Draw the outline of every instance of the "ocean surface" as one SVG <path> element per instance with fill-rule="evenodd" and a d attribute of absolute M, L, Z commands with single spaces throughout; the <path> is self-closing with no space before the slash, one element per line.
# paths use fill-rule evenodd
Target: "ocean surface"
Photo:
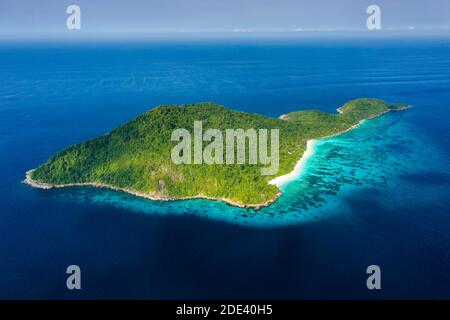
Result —
<path fill-rule="evenodd" d="M 130 299 L 305 298 L 450 298 L 450 39 L 402 39 L 385 40 L 288 40 L 222 41 L 74 42 L 0 42 L 0 298 Z M 215 201 L 198 200 L 164 203 L 151 201 L 118 192 L 87 187 L 56 190 L 37 190 L 22 183 L 25 173 L 65 147 L 100 135 L 158 105 L 213 101 L 234 109 L 260 113 L 275 117 L 291 111 L 314 108 L 332 113 L 345 102 L 358 97 L 373 97 L 410 104 L 412 108 L 366 121 L 358 128 L 339 136 L 317 141 L 312 155 L 298 178 L 282 187 L 283 195 L 274 205 L 259 211 L 240 209 Z M 78 264 L 82 271 L 82 291 L 66 290 L 66 266 Z M 373 263 L 381 268 L 381 290 L 368 290 L 366 268 Z"/>

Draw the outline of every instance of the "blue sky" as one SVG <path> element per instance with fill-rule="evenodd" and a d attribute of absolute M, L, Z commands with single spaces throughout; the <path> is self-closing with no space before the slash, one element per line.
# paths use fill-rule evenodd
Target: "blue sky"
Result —
<path fill-rule="evenodd" d="M 82 29 L 77 33 L 85 35 L 130 34 L 197 32 L 267 32 L 282 31 L 286 32 L 305 31 L 366 30 L 366 8 L 371 4 L 380 5 L 382 12 L 382 26 L 384 30 L 435 30 L 450 29 L 450 0 L 444 0 L 232 0 L 69 0 L 0 0 L 0 35 L 19 36 L 48 36 L 69 34 L 65 24 L 67 16 L 66 7 L 72 3 L 81 6 L 82 20 Z"/>

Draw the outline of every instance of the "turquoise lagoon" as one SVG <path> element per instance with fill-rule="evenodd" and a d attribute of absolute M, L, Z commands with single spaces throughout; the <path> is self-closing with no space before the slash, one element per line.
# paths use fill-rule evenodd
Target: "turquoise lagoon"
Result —
<path fill-rule="evenodd" d="M 360 126 L 350 131 L 334 137 L 316 140 L 313 153 L 307 160 L 299 175 L 291 181 L 281 186 L 282 195 L 277 202 L 260 210 L 237 208 L 218 201 L 204 200 L 192 200 L 165 202 L 152 201 L 115 191 L 92 188 L 71 188 L 71 190 L 55 191 L 54 196 L 69 201 L 82 201 L 105 206 L 109 205 L 143 214 L 158 215 L 195 215 L 200 217 L 255 227 L 270 227 L 309 223 L 333 217 L 341 219 L 349 218 L 346 200 L 359 191 L 370 189 L 388 210 L 394 210 L 405 202 L 413 203 L 420 197 L 420 205 L 431 205 L 436 194 L 448 192 L 446 186 L 442 186 L 441 190 L 434 185 L 418 189 L 403 182 L 402 177 L 419 172 L 426 172 L 443 169 L 448 173 L 450 168 L 450 158 L 433 145 L 432 141 L 427 141 L 427 137 L 415 131 L 413 126 L 402 120 L 412 112 L 427 112 L 416 108 L 387 114 L 376 119 L 364 121 Z"/>
<path fill-rule="evenodd" d="M 369 43 L 363 39 L 309 39 L 236 41 L 191 41 L 91 43 L 0 43 L 0 49 L 0 283 L 0 298 L 116 299 L 273 298 L 450 298 L 450 110 L 450 47 L 448 39 L 379 39 Z M 156 202 L 109 190 L 94 188 L 71 188 L 56 190 L 38 190 L 22 183 L 25 172 L 67 146 L 102 134 L 159 104 L 213 101 L 231 108 L 274 117 L 301 109 L 317 109 L 331 113 L 347 101 L 359 97 L 374 97 L 411 104 L 412 108 L 367 121 L 352 131 L 316 142 L 313 153 L 297 178 L 282 187 L 283 196 L 272 205 L 259 211 L 240 209 L 217 201 L 195 200 L 171 202 Z M 77 263 L 83 269 L 83 290 L 76 292 L 65 290 L 66 266 Z M 381 265 L 383 290 L 375 292 L 366 289 L 366 267 L 372 264 Z"/>

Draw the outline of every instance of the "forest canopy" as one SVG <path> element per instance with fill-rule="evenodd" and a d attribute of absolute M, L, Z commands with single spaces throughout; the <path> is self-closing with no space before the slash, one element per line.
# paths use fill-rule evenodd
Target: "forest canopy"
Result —
<path fill-rule="evenodd" d="M 314 110 L 292 112 L 280 119 L 268 117 L 262 115 L 231 110 L 213 103 L 200 103 L 181 105 L 158 106 L 104 135 L 69 147 L 56 154 L 31 172 L 31 178 L 35 181 L 55 186 L 68 184 L 85 183 L 104 184 L 162 198 L 179 198 L 201 196 L 214 198 L 227 199 L 241 205 L 255 205 L 265 203 L 275 198 L 279 192 L 277 186 L 267 183 L 276 176 L 261 175 L 261 164 L 174 164 L 171 160 L 171 150 L 178 143 L 171 140 L 171 134 L 175 129 L 184 128 L 192 132 L 195 121 L 202 121 L 203 127 L 224 130 L 231 128 L 279 130 L 279 168 L 276 177 L 289 173 L 303 154 L 306 148 L 307 140 L 333 135 L 346 130 L 357 124 L 362 120 L 373 118 L 391 110 L 398 110 L 404 108 L 405 104 L 388 104 L 382 100 L 365 98 L 350 101 L 338 109 L 340 113 L 332 114 Z"/>

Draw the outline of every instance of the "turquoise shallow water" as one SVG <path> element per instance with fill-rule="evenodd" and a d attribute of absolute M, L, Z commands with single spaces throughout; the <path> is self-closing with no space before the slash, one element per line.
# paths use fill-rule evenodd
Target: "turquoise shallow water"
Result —
<path fill-rule="evenodd" d="M 123 299 L 256 298 L 450 298 L 450 126 L 450 42 L 446 39 L 377 40 L 369 43 L 364 40 L 324 40 L 317 41 L 256 42 L 87 43 L 0 43 L 0 60 L 0 298 L 118 298 Z M 27 170 L 35 167 L 66 146 L 98 136 L 159 104 L 213 101 L 234 109 L 274 116 L 302 109 L 317 109 L 331 113 L 347 101 L 359 97 L 373 97 L 414 105 L 410 110 L 384 115 L 340 136 L 318 141 L 300 177 L 283 187 L 283 196 L 270 207 L 257 211 L 239 209 L 220 202 L 197 200 L 166 203 L 137 198 L 123 193 L 91 188 L 70 188 L 62 190 L 37 190 L 21 183 Z M 83 270 L 83 291 L 75 292 L 66 290 L 66 267 L 77 263 Z M 382 269 L 382 291 L 374 292 L 366 289 L 366 267 L 377 263 Z"/>
<path fill-rule="evenodd" d="M 440 171 L 448 172 L 450 159 L 422 134 L 415 131 L 413 126 L 402 120 L 409 117 L 410 112 L 421 112 L 416 108 L 398 112 L 392 112 L 376 119 L 365 121 L 358 127 L 349 132 L 330 138 L 316 140 L 314 147 L 314 154 L 307 160 L 303 169 L 296 178 L 281 187 L 282 195 L 277 202 L 258 211 L 233 207 L 219 201 L 197 200 L 166 202 L 151 201 L 111 190 L 101 190 L 94 188 L 73 188 L 63 191 L 59 190 L 55 192 L 55 197 L 60 197 L 67 201 L 82 201 L 104 206 L 113 206 L 139 213 L 154 215 L 193 215 L 215 220 L 256 227 L 270 227 L 302 224 L 326 219 L 332 216 L 342 219 L 349 218 L 345 200 L 360 190 L 371 189 L 387 209 L 395 209 L 397 205 L 405 201 L 409 203 L 420 197 L 422 205 L 426 206 L 442 193 L 446 194 L 448 190 L 446 186 L 442 186 L 442 190 L 433 185 L 418 189 L 402 182 L 403 177 L 419 172 Z"/>

